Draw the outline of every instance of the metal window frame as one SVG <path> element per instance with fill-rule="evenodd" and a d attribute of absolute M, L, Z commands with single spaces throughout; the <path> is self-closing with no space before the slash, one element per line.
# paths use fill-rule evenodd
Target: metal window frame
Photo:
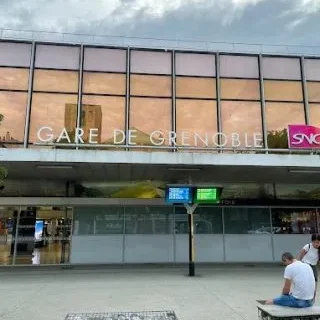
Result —
<path fill-rule="evenodd" d="M 24 136 L 24 140 L 23 144 L 24 148 L 28 148 L 29 134 L 30 124 L 31 114 L 32 98 L 33 90 L 34 70 L 35 63 L 36 47 L 36 41 L 32 42 L 31 57 L 29 73 L 28 92 L 27 104 L 26 109 L 25 127 Z"/>

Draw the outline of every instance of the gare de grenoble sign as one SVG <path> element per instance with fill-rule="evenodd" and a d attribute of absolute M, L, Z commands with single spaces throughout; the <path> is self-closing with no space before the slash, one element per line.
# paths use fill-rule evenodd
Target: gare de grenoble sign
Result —
<path fill-rule="evenodd" d="M 160 130 L 156 130 L 147 135 L 150 144 L 154 146 L 161 146 L 166 144 L 166 141 L 169 145 L 190 146 L 225 147 L 224 146 L 228 145 L 234 148 L 244 147 L 245 148 L 251 147 L 260 148 L 263 146 L 263 138 L 262 133 L 236 133 L 226 134 L 222 132 L 210 133 L 201 133 L 186 131 L 187 130 L 177 133 L 173 131 L 164 132 Z M 37 134 L 38 141 L 42 143 L 78 143 L 82 144 L 86 143 L 91 144 L 99 144 L 99 129 L 95 128 L 88 129 L 86 135 L 83 128 L 75 128 L 74 134 L 70 135 L 65 127 L 57 132 L 55 132 L 53 128 L 49 126 L 44 126 L 38 129 Z M 124 130 L 116 129 L 112 133 L 112 141 L 110 138 L 110 144 L 119 145 L 125 144 L 126 134 Z M 139 141 L 138 130 L 128 130 L 128 145 L 136 145 Z"/>
<path fill-rule="evenodd" d="M 218 147 L 223 147 L 227 145 L 233 148 L 263 148 L 263 138 L 262 133 L 237 133 L 235 132 L 228 134 L 221 132 L 213 133 L 201 133 L 186 131 L 182 131 L 178 133 L 172 131 L 164 132 L 160 130 L 155 130 L 149 134 L 145 134 L 151 145 L 156 146 L 161 146 L 166 144 L 166 142 L 170 145 L 176 146 L 179 140 L 179 146 L 195 146 Z M 100 144 L 99 139 L 100 133 L 98 128 L 89 128 L 86 133 L 83 128 L 75 128 L 72 137 L 65 127 L 57 132 L 50 126 L 44 126 L 38 129 L 37 134 L 38 141 L 42 143 L 79 143 Z M 320 128 L 313 126 L 297 124 L 299 125 L 288 125 L 288 146 L 292 149 L 316 149 L 320 148 Z M 110 140 L 110 144 L 119 145 L 125 144 L 126 136 L 126 132 L 120 129 L 114 129 Z M 138 130 L 128 130 L 127 134 L 128 140 L 128 145 L 136 145 L 139 140 L 139 134 Z"/>

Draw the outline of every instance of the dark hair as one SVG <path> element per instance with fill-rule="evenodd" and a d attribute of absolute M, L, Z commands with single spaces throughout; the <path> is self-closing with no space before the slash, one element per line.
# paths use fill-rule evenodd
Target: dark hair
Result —
<path fill-rule="evenodd" d="M 312 234 L 311 239 L 312 243 L 314 241 L 320 241 L 320 235 L 318 234 L 314 234 L 316 233 Z"/>
<path fill-rule="evenodd" d="M 294 259 L 294 255 L 293 257 L 292 253 L 288 252 L 286 252 L 282 254 L 282 261 L 286 260 L 291 261 L 295 260 Z"/>

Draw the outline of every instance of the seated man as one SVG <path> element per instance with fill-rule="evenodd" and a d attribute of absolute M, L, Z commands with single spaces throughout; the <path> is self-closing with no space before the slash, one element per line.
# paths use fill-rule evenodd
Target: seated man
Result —
<path fill-rule="evenodd" d="M 281 296 L 272 300 L 267 300 L 264 304 L 272 304 L 296 308 L 304 308 L 312 306 L 314 302 L 315 290 L 315 280 L 312 269 L 310 265 L 302 262 L 295 259 L 291 253 L 284 253 L 282 256 L 282 261 L 285 266 L 284 277 L 285 281 Z"/>

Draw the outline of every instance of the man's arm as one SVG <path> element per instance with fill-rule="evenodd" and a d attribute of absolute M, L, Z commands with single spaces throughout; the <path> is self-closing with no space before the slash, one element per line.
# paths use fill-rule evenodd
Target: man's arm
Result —
<path fill-rule="evenodd" d="M 288 295 L 290 294 L 291 286 L 291 280 L 286 278 L 285 277 L 284 287 L 283 285 L 282 294 L 284 295 Z"/>
<path fill-rule="evenodd" d="M 299 253 L 297 257 L 298 258 L 296 259 L 301 261 L 306 254 L 308 252 L 303 248 Z"/>

